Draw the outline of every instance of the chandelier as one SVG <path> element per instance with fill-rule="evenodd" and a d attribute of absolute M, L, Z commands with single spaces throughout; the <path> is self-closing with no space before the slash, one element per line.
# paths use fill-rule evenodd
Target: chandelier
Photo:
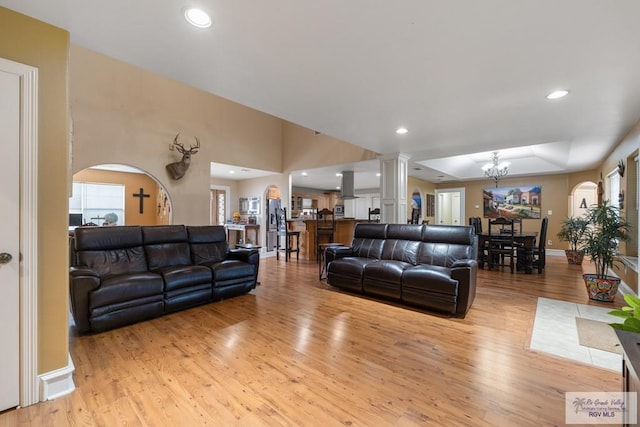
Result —
<path fill-rule="evenodd" d="M 508 174 L 508 167 L 510 164 L 510 162 L 499 162 L 498 152 L 493 152 L 490 163 L 485 164 L 482 168 L 486 177 L 493 180 L 495 182 L 495 186 L 498 187 L 498 181 L 502 178 Z"/>

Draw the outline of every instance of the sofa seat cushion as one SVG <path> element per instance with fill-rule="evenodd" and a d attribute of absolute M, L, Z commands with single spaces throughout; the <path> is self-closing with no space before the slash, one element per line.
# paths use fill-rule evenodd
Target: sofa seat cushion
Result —
<path fill-rule="evenodd" d="M 363 281 L 363 289 L 365 293 L 398 300 L 401 300 L 401 280 L 403 271 L 413 266 L 412 264 L 401 261 L 393 260 L 383 260 L 366 265 L 364 270 Z"/>
<path fill-rule="evenodd" d="M 384 259 L 377 262 L 368 264 L 364 267 L 364 281 L 376 281 L 396 283 L 400 286 L 403 273 L 406 269 L 413 267 L 413 265 L 406 262 L 394 260 L 386 260 Z"/>
<path fill-rule="evenodd" d="M 100 307 L 147 297 L 163 294 L 164 286 L 162 276 L 154 273 L 137 273 L 110 277 L 103 280 L 99 288 L 90 293 L 90 308 Z"/>
<path fill-rule="evenodd" d="M 165 291 L 171 291 L 177 289 L 203 284 L 210 284 L 212 279 L 212 270 L 205 266 L 187 265 L 180 266 L 168 267 L 156 270 L 154 272 L 161 274 L 164 280 L 165 286 Z"/>
<path fill-rule="evenodd" d="M 412 267 L 405 270 L 402 277 L 402 284 L 403 288 L 412 288 L 432 292 L 457 296 L 458 290 L 458 281 L 451 278 L 451 269 L 444 267 L 424 264 Z"/>
<path fill-rule="evenodd" d="M 348 276 L 362 278 L 365 266 L 379 262 L 379 260 L 370 258 L 360 257 L 346 257 L 337 259 L 331 262 L 328 267 L 328 273 L 335 274 L 333 275 Z"/>
<path fill-rule="evenodd" d="M 215 288 L 217 282 L 222 282 L 254 276 L 256 273 L 255 266 L 238 260 L 226 260 L 221 262 L 210 263 L 205 264 L 212 270 L 213 276 L 213 285 Z"/>

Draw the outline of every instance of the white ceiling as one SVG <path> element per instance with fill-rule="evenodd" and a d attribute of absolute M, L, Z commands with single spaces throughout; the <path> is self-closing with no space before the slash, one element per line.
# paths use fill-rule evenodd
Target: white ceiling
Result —
<path fill-rule="evenodd" d="M 410 175 L 433 181 L 480 178 L 480 166 L 488 161 L 491 151 L 500 151 L 502 159 L 511 159 L 511 174 L 556 173 L 594 168 L 640 117 L 640 24 L 640 2 L 636 0 L 483 0 L 404 0 L 400 1 L 334 0 L 307 2 L 296 0 L 247 1 L 217 0 L 111 0 L 0 0 L 1 5 L 69 30 L 72 42 L 334 137 L 382 153 L 404 152 L 411 155 Z M 205 30 L 192 27 L 181 17 L 183 6 L 198 5 L 212 15 L 213 27 Z M 558 87 L 572 91 L 564 99 L 549 101 L 544 97 Z M 409 128 L 406 135 L 395 135 L 398 126 Z"/>

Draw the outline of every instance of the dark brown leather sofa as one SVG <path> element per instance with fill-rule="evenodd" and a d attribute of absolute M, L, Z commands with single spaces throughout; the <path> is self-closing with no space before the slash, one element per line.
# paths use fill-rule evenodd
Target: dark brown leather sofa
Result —
<path fill-rule="evenodd" d="M 476 294 L 477 260 L 477 239 L 472 227 L 462 226 L 387 224 L 356 223 L 353 242 L 350 247 L 331 247 L 326 250 L 327 283 L 332 286 L 350 291 L 400 302 L 457 317 L 464 317 L 471 306 Z"/>
<path fill-rule="evenodd" d="M 256 287 L 259 264 L 259 254 L 257 250 L 230 250 L 226 240 L 226 233 L 223 226 L 195 226 L 170 225 L 162 226 L 80 227 L 76 229 L 72 240 L 74 248 L 70 271 L 70 291 L 71 307 L 76 326 L 80 332 L 103 331 L 190 307 L 244 294 Z"/>

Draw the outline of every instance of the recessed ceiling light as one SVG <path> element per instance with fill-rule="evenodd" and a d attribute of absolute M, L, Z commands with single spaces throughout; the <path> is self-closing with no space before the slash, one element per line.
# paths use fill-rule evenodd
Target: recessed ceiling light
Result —
<path fill-rule="evenodd" d="M 342 173 L 336 173 L 337 178 L 338 177 L 342 177 L 343 176 Z"/>
<path fill-rule="evenodd" d="M 207 13 L 200 9 L 194 8 L 187 8 L 184 12 L 184 17 L 190 24 L 199 28 L 206 28 L 211 27 L 212 23 L 211 19 Z"/>
<path fill-rule="evenodd" d="M 402 127 L 401 127 L 396 130 L 396 133 L 402 135 L 407 133 L 409 131 L 406 128 Z"/>
<path fill-rule="evenodd" d="M 306 172 L 302 172 L 301 175 L 305 177 L 309 174 Z"/>
<path fill-rule="evenodd" d="M 562 90 L 557 90 L 552 92 L 546 96 L 546 98 L 552 100 L 561 98 L 567 95 L 568 95 L 569 91 L 564 89 L 560 89 Z"/>
<path fill-rule="evenodd" d="M 336 190 L 340 190 L 342 188 L 340 186 L 336 186 Z"/>
<path fill-rule="evenodd" d="M 231 174 L 235 174 L 235 171 L 234 170 L 230 170 L 229 173 Z"/>
<path fill-rule="evenodd" d="M 379 173 L 376 173 L 376 176 L 379 177 L 381 176 L 381 173 L 377 172 Z"/>

